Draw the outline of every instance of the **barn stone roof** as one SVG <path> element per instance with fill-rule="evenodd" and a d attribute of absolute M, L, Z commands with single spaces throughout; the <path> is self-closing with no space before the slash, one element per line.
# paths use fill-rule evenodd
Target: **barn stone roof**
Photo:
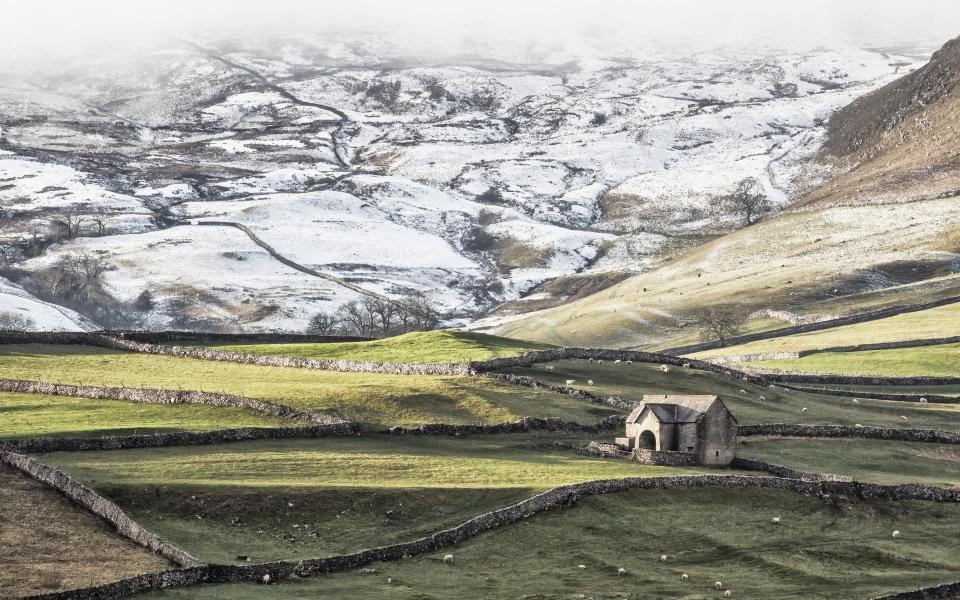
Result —
<path fill-rule="evenodd" d="M 636 423 L 644 409 L 649 407 L 661 423 L 687 423 L 696 422 L 698 418 L 710 408 L 713 403 L 719 401 L 718 395 L 645 395 L 642 402 L 633 410 L 627 418 L 627 423 Z"/>

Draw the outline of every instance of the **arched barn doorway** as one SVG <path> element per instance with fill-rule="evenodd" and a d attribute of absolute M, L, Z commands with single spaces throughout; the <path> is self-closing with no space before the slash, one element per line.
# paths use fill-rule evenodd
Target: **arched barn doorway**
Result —
<path fill-rule="evenodd" d="M 640 435 L 638 439 L 637 447 L 641 449 L 656 450 L 656 438 L 654 433 L 648 430 L 644 430 Z"/>

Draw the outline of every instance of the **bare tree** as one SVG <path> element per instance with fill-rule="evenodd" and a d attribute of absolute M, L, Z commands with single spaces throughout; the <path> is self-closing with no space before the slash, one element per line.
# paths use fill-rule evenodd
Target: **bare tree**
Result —
<path fill-rule="evenodd" d="M 106 215 L 102 210 L 98 210 L 91 218 L 97 230 L 98 237 L 104 237 L 106 230 Z"/>
<path fill-rule="evenodd" d="M 75 213 L 68 213 L 63 220 L 56 223 L 65 229 L 67 239 L 72 239 L 77 238 L 80 232 L 80 228 L 83 223 L 83 217 Z"/>
<path fill-rule="evenodd" d="M 339 324 L 336 315 L 324 312 L 320 312 L 312 316 L 309 321 L 306 329 L 307 333 L 324 336 L 333 334 Z"/>
<path fill-rule="evenodd" d="M 434 329 L 440 324 L 440 316 L 423 294 L 419 293 L 415 293 L 409 295 L 400 301 L 400 307 L 399 316 L 401 329 L 405 332 L 412 331 L 426 331 Z"/>
<path fill-rule="evenodd" d="M 35 330 L 36 326 L 35 321 L 29 317 L 21 315 L 8 311 L 0 312 L 0 331 L 14 331 L 18 332 Z"/>
<path fill-rule="evenodd" d="M 739 333 L 746 319 L 746 313 L 733 305 L 717 305 L 702 308 L 696 311 L 691 315 L 691 319 L 698 329 L 703 339 L 708 340 L 717 340 L 722 345 L 726 345 L 728 340 Z"/>
<path fill-rule="evenodd" d="M 744 217 L 747 225 L 751 225 L 761 216 L 770 211 L 771 207 L 769 199 L 763 191 L 758 180 L 754 178 L 747 178 L 740 181 L 733 192 L 726 199 L 726 203 L 731 211 L 741 213 Z"/>
<path fill-rule="evenodd" d="M 84 302 L 93 298 L 101 289 L 103 281 L 103 276 L 109 265 L 99 256 L 82 250 L 76 253 L 61 256 L 54 265 L 50 273 L 51 280 L 50 287 L 54 296 L 62 298 Z"/>

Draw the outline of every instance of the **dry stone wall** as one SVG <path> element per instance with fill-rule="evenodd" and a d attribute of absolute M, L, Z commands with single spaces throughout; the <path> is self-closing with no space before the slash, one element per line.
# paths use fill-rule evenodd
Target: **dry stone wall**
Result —
<path fill-rule="evenodd" d="M 479 434 L 495 434 L 524 433 L 534 431 L 560 431 L 597 432 L 612 429 L 623 426 L 625 418 L 621 416 L 610 416 L 593 425 L 587 425 L 566 421 L 552 417 L 543 418 L 533 417 L 524 417 L 516 422 L 508 423 L 469 425 L 471 424 L 425 424 L 414 428 L 392 427 L 383 433 L 406 435 L 438 435 L 457 436 Z"/>
<path fill-rule="evenodd" d="M 359 433 L 359 423 L 345 422 L 337 424 L 302 427 L 254 428 L 240 428 L 216 430 L 203 432 L 173 432 L 152 434 L 79 438 L 40 437 L 24 439 L 0 440 L 0 449 L 13 452 L 34 454 L 67 451 L 90 451 L 197 445 L 206 445 L 267 439 L 296 439 L 355 435 Z"/>
<path fill-rule="evenodd" d="M 846 389 L 834 389 L 784 384 L 783 388 L 809 393 L 842 397 L 887 400 L 892 400 L 906 402 L 920 402 L 924 400 L 930 403 L 953 404 L 960 403 L 960 396 L 953 396 L 930 394 L 908 394 L 852 390 Z"/>
<path fill-rule="evenodd" d="M 247 397 L 216 393 L 185 390 L 172 390 L 157 388 L 106 387 L 101 386 L 56 384 L 46 382 L 9 379 L 0 379 L 0 391 L 126 401 L 131 402 L 157 404 L 198 404 L 246 409 L 277 417 L 302 420 L 324 425 L 343 424 L 345 420 L 334 415 L 303 411 L 284 405 Z"/>
<path fill-rule="evenodd" d="M 119 534 L 156 553 L 180 565 L 187 566 L 199 565 L 203 563 L 185 551 L 163 540 L 128 517 L 118 506 L 72 478 L 61 470 L 42 463 L 30 457 L 14 452 L 0 451 L 0 464 L 9 465 L 54 488 L 71 500 L 110 523 L 116 528 Z"/>
<path fill-rule="evenodd" d="M 960 432 L 924 429 L 889 428 L 866 426 L 825 425 L 781 424 L 759 424 L 755 425 L 738 425 L 738 436 L 814 437 L 819 438 L 858 438 L 952 444 L 960 444 Z"/>
<path fill-rule="evenodd" d="M 803 481 L 838 481 L 851 482 L 851 478 L 839 475 L 814 473 L 801 471 L 780 465 L 739 457 L 735 457 L 730 465 L 733 468 L 743 470 L 766 472 L 776 477 L 795 479 Z"/>

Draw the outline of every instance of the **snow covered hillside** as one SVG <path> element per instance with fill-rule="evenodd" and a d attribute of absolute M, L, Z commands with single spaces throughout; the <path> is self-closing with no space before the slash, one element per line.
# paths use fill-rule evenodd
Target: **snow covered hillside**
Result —
<path fill-rule="evenodd" d="M 119 60 L 92 57 L 0 74 L 0 276 L 0 311 L 30 313 L 41 328 L 184 327 L 230 330 L 301 330 L 311 315 L 360 297 L 358 290 L 394 297 L 422 293 L 452 322 L 551 306 L 648 270 L 681 250 L 742 226 L 745 220 L 725 200 L 739 183 L 750 178 L 776 209 L 797 198 L 826 176 L 812 162 L 831 112 L 925 62 L 927 52 L 839 46 L 815 49 L 730 48 L 683 52 L 629 50 L 601 44 L 571 48 L 478 48 L 471 54 L 419 56 L 380 35 L 252 40 L 224 39 L 178 42 Z"/>

